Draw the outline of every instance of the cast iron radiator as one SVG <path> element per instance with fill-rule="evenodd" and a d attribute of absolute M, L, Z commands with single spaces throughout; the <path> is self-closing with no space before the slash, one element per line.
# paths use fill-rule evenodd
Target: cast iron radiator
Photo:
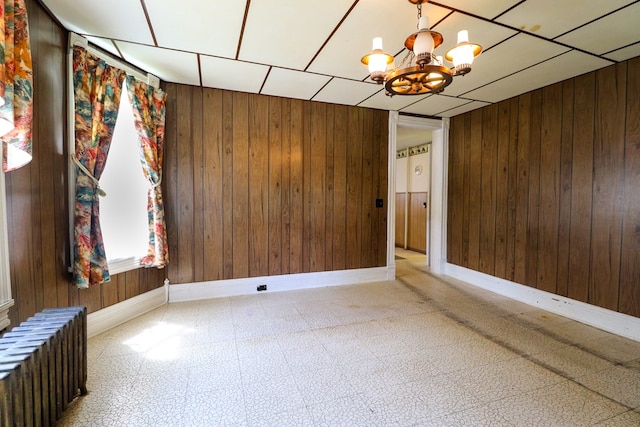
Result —
<path fill-rule="evenodd" d="M 0 338 L 0 426 L 52 426 L 59 419 L 69 403 L 77 396 L 86 394 L 87 364 L 87 315 L 85 307 L 68 307 L 65 308 L 46 309 L 23 322 Z"/>

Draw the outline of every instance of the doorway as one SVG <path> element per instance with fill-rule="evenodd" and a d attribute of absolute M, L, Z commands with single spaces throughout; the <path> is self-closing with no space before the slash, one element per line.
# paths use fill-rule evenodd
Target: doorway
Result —
<path fill-rule="evenodd" d="M 444 184 L 446 140 L 448 136 L 448 119 L 432 119 L 401 115 L 397 112 L 390 112 L 389 129 L 389 170 L 388 239 L 388 265 L 395 265 L 396 246 L 400 246 L 399 252 L 408 250 L 410 254 L 420 255 L 424 251 L 424 261 L 434 273 L 442 272 L 443 249 L 444 245 L 443 239 Z M 396 159 L 399 150 L 413 148 L 412 157 L 406 151 L 406 159 Z"/>

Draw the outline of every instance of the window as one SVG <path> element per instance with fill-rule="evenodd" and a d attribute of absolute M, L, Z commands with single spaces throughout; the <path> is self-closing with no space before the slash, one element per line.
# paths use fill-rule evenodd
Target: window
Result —
<path fill-rule="evenodd" d="M 134 269 L 140 267 L 140 258 L 146 256 L 149 235 L 147 213 L 147 193 L 149 185 L 144 175 L 139 155 L 139 140 L 134 124 L 133 114 L 126 88 L 123 86 L 117 120 L 105 167 L 100 180 L 100 187 L 106 193 L 106 197 L 100 197 L 100 221 L 109 270 L 111 275 Z M 73 90 L 73 63 L 72 46 L 79 45 L 112 65 L 121 69 L 143 81 L 153 78 L 156 84 L 155 77 L 145 75 L 114 58 L 90 46 L 87 40 L 71 32 L 69 38 L 68 76 L 69 96 L 68 116 L 69 124 L 69 153 L 75 153 L 75 110 Z M 69 202 L 72 208 L 75 204 L 75 186 L 76 166 L 71 159 L 69 165 Z M 70 241 L 74 242 L 74 215 L 73 207 L 70 211 L 69 225 Z M 70 255 L 71 265 L 68 270 L 73 272 L 73 243 Z"/>
<path fill-rule="evenodd" d="M 100 187 L 106 192 L 106 197 L 100 197 L 100 220 L 110 274 L 114 274 L 138 267 L 140 258 L 146 255 L 148 238 L 147 200 L 148 183 L 144 175 L 139 157 L 139 144 L 130 103 L 126 88 L 123 88 L 118 116 L 105 168 L 100 180 Z"/>
<path fill-rule="evenodd" d="M 6 196 L 5 191 L 4 172 L 0 169 L 0 331 L 9 326 L 8 311 L 14 302 L 11 296 L 11 291 L 9 267 L 8 241 L 6 215 Z"/>

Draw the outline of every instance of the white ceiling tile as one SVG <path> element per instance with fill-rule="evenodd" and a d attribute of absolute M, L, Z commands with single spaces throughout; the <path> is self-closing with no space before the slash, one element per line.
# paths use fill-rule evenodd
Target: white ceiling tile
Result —
<path fill-rule="evenodd" d="M 197 55 L 184 52 L 146 46 L 123 42 L 116 42 L 126 61 L 142 69 L 155 75 L 164 81 L 193 85 L 200 85 L 199 73 L 198 68 Z"/>
<path fill-rule="evenodd" d="M 439 32 L 443 35 L 444 41 L 442 46 L 434 51 L 434 54 L 444 56 L 446 52 L 457 44 L 457 33 L 461 30 L 467 30 L 469 34 L 469 41 L 473 43 L 478 44 L 485 50 L 506 39 L 516 34 L 516 31 L 500 26 L 495 25 L 483 20 L 459 13 L 453 13 L 448 16 L 440 23 L 433 27 L 433 30 Z"/>
<path fill-rule="evenodd" d="M 201 55 L 200 62 L 203 86 L 245 92 L 258 93 L 269 70 L 268 66 L 231 60 L 227 59 Z"/>
<path fill-rule="evenodd" d="M 479 104 L 473 101 L 460 106 L 439 104 L 463 102 L 450 97 L 486 102 L 502 100 L 547 83 L 570 77 L 614 61 L 623 61 L 640 55 L 640 33 L 636 28 L 640 19 L 640 1 L 628 0 L 482 0 L 441 0 L 422 4 L 423 15 L 429 16 L 433 29 L 443 34 L 444 44 L 433 52 L 440 56 L 456 44 L 456 32 L 461 29 L 469 30 L 471 41 L 483 45 L 484 51 L 476 60 L 471 74 L 456 78 L 444 93 L 431 99 L 425 96 L 387 96 L 368 80 L 368 71 L 360 62 L 361 57 L 370 52 L 372 37 L 382 36 L 385 49 L 399 64 L 407 53 L 403 41 L 417 29 L 417 6 L 405 0 L 327 0 L 318 3 L 289 0 L 240 0 L 228 2 L 205 0 L 184 0 L 178 3 L 161 0 L 40 0 L 65 27 L 89 38 L 92 43 L 117 56 L 119 47 L 125 60 L 167 81 L 307 99 L 388 110 L 402 110 L 419 114 L 446 116 Z M 593 56 L 566 52 L 571 50 L 597 53 Z M 446 111 L 434 113 L 436 109 L 448 107 Z M 142 5 L 146 6 L 149 22 Z M 556 41 L 544 38 L 556 36 Z M 598 55 L 609 58 L 601 61 Z"/>
<path fill-rule="evenodd" d="M 472 101 L 470 102 L 455 108 L 450 109 L 439 114 L 440 117 L 451 117 L 471 111 L 485 106 L 490 105 L 490 103 L 479 101 Z"/>
<path fill-rule="evenodd" d="M 198 52 L 210 55 L 231 58 L 235 57 L 245 11 L 245 1 L 220 1 L 180 0 L 178 7 L 175 2 L 163 0 L 146 0 L 145 2 L 152 26 L 159 46 L 192 52 Z"/>
<path fill-rule="evenodd" d="M 61 22 L 66 28 L 79 34 L 130 41 L 138 43 L 153 44 L 153 40 L 140 2 L 133 2 L 126 0 L 97 1 L 93 0 L 44 0 L 43 2 L 49 9 Z"/>
<path fill-rule="evenodd" d="M 578 51 L 572 51 L 540 64 L 468 93 L 464 96 L 489 102 L 496 102 L 548 85 L 610 65 L 610 62 Z"/>
<path fill-rule="evenodd" d="M 317 101 L 347 105 L 354 105 L 359 103 L 371 96 L 375 93 L 383 89 L 381 86 L 375 84 L 337 78 L 333 78 L 312 100 Z"/>
<path fill-rule="evenodd" d="M 640 42 L 630 46 L 617 50 L 605 55 L 606 58 L 611 59 L 615 61 L 622 61 L 626 60 L 640 56 Z"/>
<path fill-rule="evenodd" d="M 108 52 L 117 57 L 120 57 L 120 54 L 116 48 L 116 47 L 111 39 L 98 38 L 98 37 L 85 36 L 86 39 L 91 43 Z"/>
<path fill-rule="evenodd" d="M 476 88 L 516 72 L 552 57 L 567 51 L 565 47 L 544 41 L 540 39 L 526 34 L 520 33 L 479 56 L 473 63 L 472 71 L 468 75 L 455 77 L 453 83 L 445 89 L 445 94 L 458 96 Z"/>
<path fill-rule="evenodd" d="M 367 78 L 368 69 L 360 63 L 361 58 L 370 52 L 372 48 L 372 38 L 377 37 L 383 37 L 384 50 L 393 56 L 403 50 L 406 37 L 416 31 L 417 19 L 415 6 L 408 2 L 400 2 L 387 0 L 379 1 L 360 1 L 348 16 L 307 70 L 309 71 L 358 80 Z M 445 16 L 450 11 L 427 3 L 423 8 L 423 15 L 427 15 L 434 24 Z M 403 51 L 395 61 L 400 61 L 404 55 Z"/>
<path fill-rule="evenodd" d="M 412 104 L 421 100 L 425 95 L 394 96 L 392 97 L 386 95 L 384 90 L 382 90 L 366 100 L 362 102 L 359 106 L 363 107 L 386 110 L 395 111 L 400 110 Z"/>
<path fill-rule="evenodd" d="M 470 100 L 442 95 L 434 95 L 426 97 L 422 100 L 403 109 L 401 111 L 415 114 L 428 115 L 434 116 L 441 112 L 470 102 Z"/>
<path fill-rule="evenodd" d="M 261 93 L 267 95 L 309 100 L 329 81 L 330 77 L 298 71 L 273 67 L 270 72 Z"/>
<path fill-rule="evenodd" d="M 533 33 L 549 38 L 554 38 L 570 30 L 574 29 L 603 15 L 630 3 L 630 0 L 589 0 L 588 4 L 583 0 L 538 0 L 534 1 L 526 1 L 499 17 L 497 21 L 525 31 Z M 548 12 L 553 9 L 553 13 Z"/>
<path fill-rule="evenodd" d="M 557 39 L 559 41 L 595 54 L 603 54 L 624 46 L 640 41 L 640 32 L 638 28 L 640 21 L 640 1 L 619 11 L 569 33 Z"/>
<path fill-rule="evenodd" d="M 322 2 L 306 2 L 298 0 L 252 0 L 251 2 L 238 59 L 260 63 L 270 64 L 281 67 L 302 70 L 309 64 L 316 52 L 320 49 L 352 4 L 353 0 L 326 0 Z M 274 9 L 278 11 L 276 20 L 273 15 Z"/>
<path fill-rule="evenodd" d="M 522 0 L 484 0 L 480 1 L 476 0 L 441 0 L 439 3 L 450 8 L 466 12 L 489 19 L 492 19 L 510 8 Z"/>

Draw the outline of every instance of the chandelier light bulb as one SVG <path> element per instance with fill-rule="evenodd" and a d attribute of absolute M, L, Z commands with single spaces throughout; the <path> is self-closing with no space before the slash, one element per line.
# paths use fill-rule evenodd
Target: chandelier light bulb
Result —
<path fill-rule="evenodd" d="M 382 72 L 386 71 L 387 66 L 388 62 L 388 55 L 384 53 L 382 46 L 382 37 L 375 37 L 373 40 L 373 48 L 368 63 L 368 69 L 370 73 L 378 72 Z"/>
<path fill-rule="evenodd" d="M 426 54 L 431 54 L 434 49 L 434 40 L 429 30 L 429 20 L 428 16 L 421 16 L 419 20 L 419 31 L 416 37 L 413 49 L 416 56 L 420 56 Z"/>
<path fill-rule="evenodd" d="M 467 64 L 471 65 L 473 63 L 474 55 L 473 47 L 469 43 L 467 30 L 462 30 L 458 32 L 458 43 L 455 49 L 452 53 L 454 67 L 456 67 L 463 64 Z"/>

